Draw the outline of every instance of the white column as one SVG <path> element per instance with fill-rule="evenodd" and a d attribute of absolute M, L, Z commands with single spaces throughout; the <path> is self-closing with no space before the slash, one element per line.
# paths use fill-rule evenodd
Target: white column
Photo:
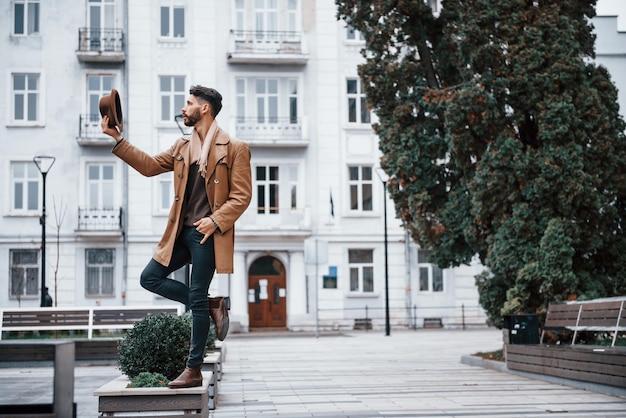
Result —
<path fill-rule="evenodd" d="M 306 276 L 303 251 L 290 252 L 289 273 L 287 284 L 287 310 L 288 324 L 290 327 L 294 325 L 301 325 L 302 321 L 306 319 L 306 305 L 307 301 Z"/>
<path fill-rule="evenodd" d="M 235 250 L 234 257 L 234 273 L 230 276 L 230 285 L 231 309 L 229 313 L 231 330 L 236 332 L 239 328 L 243 332 L 247 332 L 249 329 L 248 304 L 248 284 L 246 258 L 246 253 Z"/>

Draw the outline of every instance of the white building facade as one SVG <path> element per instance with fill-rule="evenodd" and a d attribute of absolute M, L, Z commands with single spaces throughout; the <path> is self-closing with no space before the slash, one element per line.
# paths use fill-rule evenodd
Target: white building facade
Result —
<path fill-rule="evenodd" d="M 295 330 L 351 329 L 360 326 L 384 327 L 387 296 L 391 327 L 422 327 L 426 322 L 451 327 L 485 325 L 486 317 L 479 305 L 473 277 L 483 269 L 479 263 L 443 271 L 428 262 L 428 254 L 410 241 L 394 215 L 393 203 L 385 197 L 382 178 L 378 174 L 380 152 L 371 124 L 376 117 L 368 112 L 357 72 L 363 40 L 336 18 L 334 0 L 90 0 L 72 1 L 4 0 L 0 5 L 1 84 L 0 141 L 6 150 L 0 158 L 2 178 L 0 228 L 0 307 L 40 307 L 42 270 L 56 306 L 171 304 L 140 287 L 139 278 L 164 230 L 173 196 L 173 175 L 143 178 L 110 153 L 114 143 L 100 133 L 98 100 L 116 87 L 122 98 L 126 139 L 152 155 L 169 147 L 182 133 L 176 119 L 193 83 L 214 87 L 224 96 L 223 108 L 216 121 L 231 134 L 248 142 L 252 151 L 253 199 L 249 208 L 236 225 L 235 273 L 215 276 L 210 294 L 231 296 L 231 328 L 243 332 L 272 328 Z M 46 177 L 46 257 L 42 267 L 42 198 L 44 181 L 32 158 L 40 154 L 57 158 Z M 171 279 L 186 280 L 189 269 L 181 269 Z M 609 36 L 624 37 L 622 31 L 608 29 Z"/>

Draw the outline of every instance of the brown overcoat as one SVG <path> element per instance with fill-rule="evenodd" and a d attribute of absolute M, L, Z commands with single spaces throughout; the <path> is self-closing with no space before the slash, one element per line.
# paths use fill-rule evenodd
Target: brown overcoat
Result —
<path fill-rule="evenodd" d="M 251 157 L 249 146 L 244 142 L 231 137 L 219 127 L 214 141 L 211 146 L 207 163 L 207 173 L 205 181 L 207 195 L 212 211 L 212 217 L 219 227 L 214 236 L 216 273 L 233 273 L 234 239 L 234 223 L 243 213 L 250 203 L 252 189 L 250 161 Z M 167 150 L 152 157 L 126 140 L 121 141 L 113 148 L 112 152 L 144 176 L 153 176 L 170 171 L 174 171 L 174 200 L 169 214 L 166 228 L 153 256 L 156 261 L 165 266 L 169 265 L 175 241 L 182 228 L 181 213 L 190 165 L 190 136 L 180 138 Z"/>

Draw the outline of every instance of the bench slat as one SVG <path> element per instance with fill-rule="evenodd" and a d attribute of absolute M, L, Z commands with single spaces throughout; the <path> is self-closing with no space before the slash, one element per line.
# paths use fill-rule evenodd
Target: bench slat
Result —
<path fill-rule="evenodd" d="M 612 345 L 614 345 L 617 337 L 617 333 L 626 330 L 626 300 L 619 299 L 617 300 L 587 301 L 563 303 L 553 303 L 549 304 L 544 323 L 543 330 L 554 330 L 554 331 L 566 329 L 574 331 L 574 335 L 572 339 L 572 344 L 575 344 L 578 331 L 604 331 L 613 333 L 613 340 Z M 543 337 L 544 333 L 542 332 L 541 342 L 543 342 Z"/>
<path fill-rule="evenodd" d="M 622 303 L 619 300 L 614 302 L 581 303 L 582 309 L 578 326 L 613 327 L 617 325 L 618 321 L 617 321 Z"/>
<path fill-rule="evenodd" d="M 64 308 L 16 309 L 0 310 L 1 323 L 0 340 L 4 331 L 66 331 L 79 330 L 88 331 L 88 339 L 93 338 L 93 330 L 122 330 L 132 328 L 134 324 L 148 316 L 164 313 L 177 315 L 183 312 L 178 306 L 166 305 L 168 306 L 140 307 L 104 307 L 68 309 Z"/>
<path fill-rule="evenodd" d="M 40 311 L 5 311 L 3 316 L 2 327 L 19 326 L 76 325 L 89 325 L 89 310 L 74 311 L 66 310 L 52 311 L 42 310 Z"/>
<path fill-rule="evenodd" d="M 121 309 L 117 310 L 112 310 L 102 311 L 98 310 L 94 311 L 94 326 L 116 324 L 132 324 L 149 316 L 163 313 L 174 314 L 178 313 L 176 309 L 130 309 Z"/>
<path fill-rule="evenodd" d="M 574 304 L 558 303 L 560 304 L 551 304 L 549 305 L 544 326 L 545 329 L 559 329 L 572 327 L 576 326 L 578 320 L 580 309 L 580 305 Z"/>

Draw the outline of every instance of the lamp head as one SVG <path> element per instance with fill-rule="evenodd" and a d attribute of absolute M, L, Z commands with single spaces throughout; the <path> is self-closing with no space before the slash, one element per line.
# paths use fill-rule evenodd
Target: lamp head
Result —
<path fill-rule="evenodd" d="M 56 159 L 55 157 L 51 156 L 34 156 L 33 160 L 37 166 L 41 174 L 47 174 L 50 169 L 54 163 Z"/>
<path fill-rule="evenodd" d="M 386 173 L 384 169 L 380 167 L 376 167 L 375 170 L 375 171 L 381 182 L 386 183 L 388 182 L 390 176 Z"/>

